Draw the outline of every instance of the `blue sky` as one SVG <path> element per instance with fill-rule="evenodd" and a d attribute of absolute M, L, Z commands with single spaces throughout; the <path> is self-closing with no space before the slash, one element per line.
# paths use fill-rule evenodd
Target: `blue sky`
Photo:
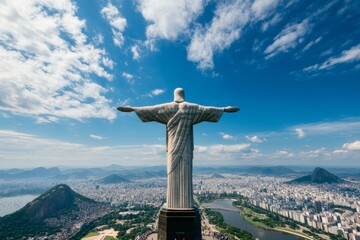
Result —
<path fill-rule="evenodd" d="M 182 1 L 157 0 L 117 1 L 24 0 L 0 2 L 0 168 L 51 166 L 103 166 L 112 164 L 141 166 L 165 164 L 165 126 L 155 123 L 142 123 L 134 113 L 120 113 L 115 108 L 121 105 L 143 106 L 173 101 L 173 89 L 180 87 L 185 89 L 187 101 L 210 106 L 240 106 L 241 112 L 225 114 L 217 124 L 203 123 L 195 126 L 194 165 L 303 165 L 360 167 L 360 2 L 355 0 L 309 1 L 257 0 L 208 1 L 204 0 Z"/>

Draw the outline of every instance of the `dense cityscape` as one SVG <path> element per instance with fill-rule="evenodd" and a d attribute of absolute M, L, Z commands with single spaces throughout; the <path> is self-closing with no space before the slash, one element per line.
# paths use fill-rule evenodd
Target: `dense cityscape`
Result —
<path fill-rule="evenodd" d="M 351 240 L 358 240 L 360 236 L 360 189 L 359 181 L 354 180 L 336 184 L 289 184 L 283 183 L 292 180 L 288 177 L 280 177 L 253 175 L 248 176 L 230 173 L 223 173 L 222 175 L 204 174 L 198 174 L 194 176 L 194 192 L 197 196 L 201 195 L 222 194 L 237 194 L 248 198 L 251 204 L 281 215 L 308 226 Z M 131 181 L 113 184 L 102 184 L 93 179 L 81 180 L 72 180 L 60 181 L 67 184 L 77 193 L 100 202 L 110 203 L 113 207 L 126 206 L 130 209 L 149 206 L 158 207 L 164 203 L 166 194 L 166 177 L 154 177 L 147 179 L 132 179 Z M 49 180 L 45 181 L 37 179 L 11 181 L 1 180 L 0 187 L 2 196 L 13 192 L 15 188 L 20 189 L 24 192 L 32 192 L 38 189 L 48 188 L 61 182 L 57 180 Z M 331 239 L 327 236 L 320 235 L 325 239 Z"/>

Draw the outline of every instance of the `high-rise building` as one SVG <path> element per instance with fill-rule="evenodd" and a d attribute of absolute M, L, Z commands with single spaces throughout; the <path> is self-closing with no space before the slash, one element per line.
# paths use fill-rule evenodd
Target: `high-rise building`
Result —
<path fill-rule="evenodd" d="M 315 201 L 315 207 L 314 205 L 315 209 L 316 214 L 317 213 L 321 213 L 322 211 L 322 205 L 321 201 Z"/>

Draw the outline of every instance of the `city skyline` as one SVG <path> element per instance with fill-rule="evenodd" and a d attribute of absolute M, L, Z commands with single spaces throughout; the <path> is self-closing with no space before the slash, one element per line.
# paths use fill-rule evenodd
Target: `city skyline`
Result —
<path fill-rule="evenodd" d="M 253 1 L 133 1 L 1 1 L 0 9 L 0 168 L 51 166 L 104 166 L 114 164 L 129 166 L 166 165 L 165 140 L 165 126 L 155 123 L 144 124 L 133 114 L 120 113 L 116 109 L 120 105 L 142 106 L 173 102 L 173 91 L 177 86 L 185 89 L 187 101 L 203 105 L 223 107 L 233 105 L 242 108 L 239 112 L 230 116 L 224 115 L 218 124 L 205 123 L 194 127 L 195 148 L 194 165 L 298 165 L 360 167 L 360 41 L 360 25 L 359 2 L 334 0 L 322 5 L 318 2 L 306 1 L 257 0 Z"/>

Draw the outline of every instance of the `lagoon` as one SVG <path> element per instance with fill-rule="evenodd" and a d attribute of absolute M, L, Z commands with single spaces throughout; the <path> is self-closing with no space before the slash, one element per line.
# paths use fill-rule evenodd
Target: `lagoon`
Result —
<path fill-rule="evenodd" d="M 256 238 L 260 240 L 300 240 L 304 238 L 293 235 L 277 231 L 270 230 L 257 227 L 243 219 L 240 214 L 240 209 L 233 206 L 231 199 L 218 199 L 210 203 L 203 204 L 203 207 L 210 208 L 219 212 L 223 215 L 225 223 L 250 233 Z"/>

